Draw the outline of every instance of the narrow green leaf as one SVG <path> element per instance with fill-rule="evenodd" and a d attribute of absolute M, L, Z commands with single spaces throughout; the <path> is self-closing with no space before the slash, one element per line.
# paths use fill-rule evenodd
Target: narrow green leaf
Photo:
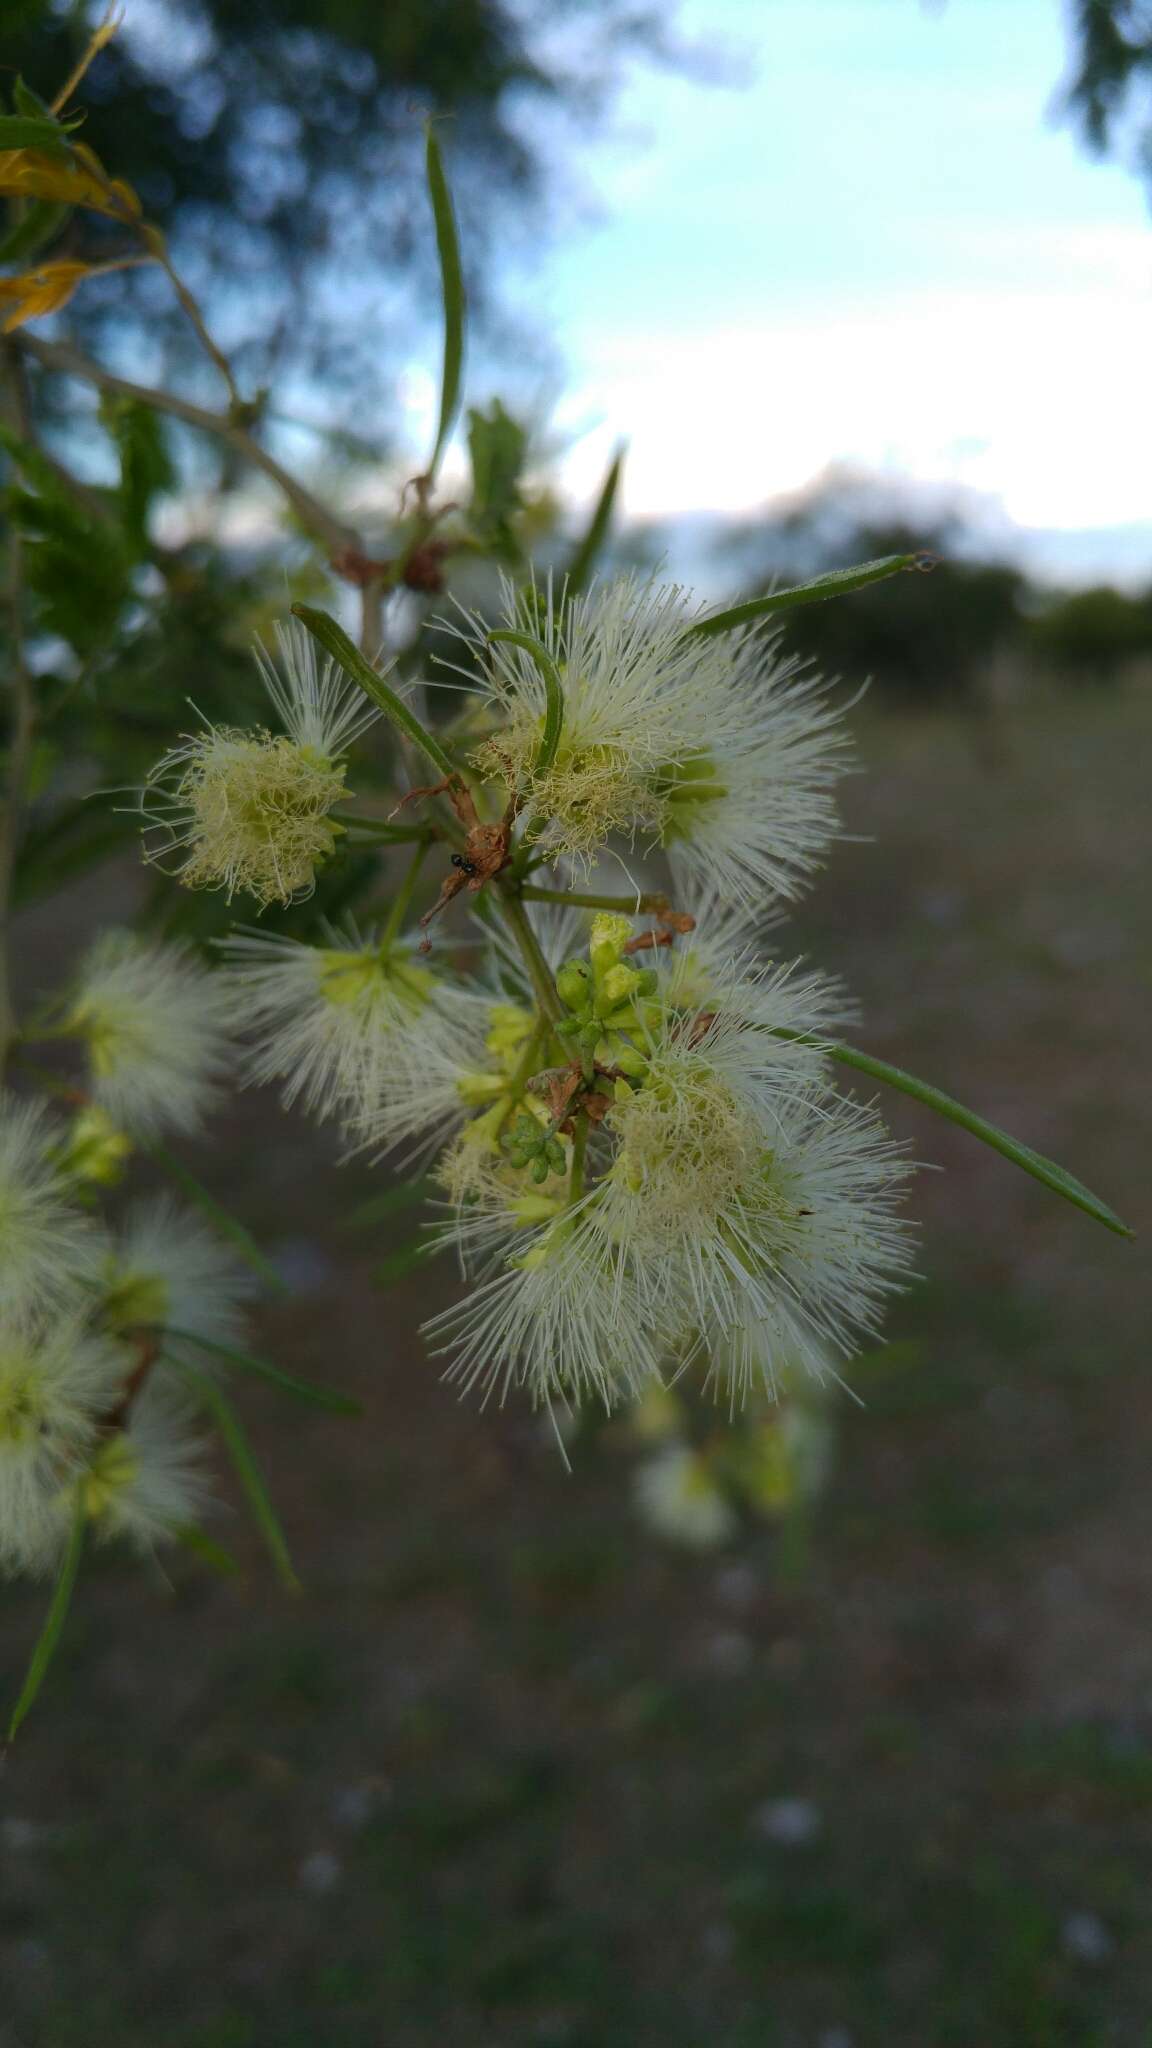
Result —
<path fill-rule="evenodd" d="M 212 1416 L 226 1445 L 255 1521 L 259 1527 L 282 1582 L 289 1590 L 298 1591 L 302 1589 L 293 1567 L 284 1535 L 261 1473 L 234 1408 L 216 1382 L 182 1360 L 172 1359 L 173 1363 L 194 1388 L 204 1406 Z"/>
<path fill-rule="evenodd" d="M 891 1064 L 840 1043 L 815 1039 L 806 1034 L 779 1030 L 774 1035 L 804 1042 L 823 1043 L 831 1057 L 898 1089 L 963 1128 L 1108 1229 L 1127 1238 L 1135 1235 L 1116 1213 L 1070 1173 L 932 1085 Z"/>
<path fill-rule="evenodd" d="M 53 117 L 47 104 L 24 79 L 21 75 L 17 75 L 13 85 L 13 101 L 16 111 L 20 114 L 45 121 L 51 121 Z"/>
<path fill-rule="evenodd" d="M 7 1732 L 7 1740 L 11 1743 L 35 1701 L 59 1643 L 69 1608 L 78 1572 L 84 1541 L 86 1518 L 82 1485 L 76 1488 L 74 1511 L 69 1540 L 46 1617 L 31 1658 L 21 1691 L 13 1709 Z"/>
<path fill-rule="evenodd" d="M 176 1532 L 177 1540 L 221 1577 L 231 1578 L 241 1576 L 241 1567 L 231 1553 L 194 1524 L 188 1524 Z"/>
<path fill-rule="evenodd" d="M 624 449 L 619 448 L 610 464 L 588 527 L 575 549 L 568 569 L 564 587 L 566 598 L 577 595 L 586 585 L 600 557 L 609 529 L 622 472 Z"/>
<path fill-rule="evenodd" d="M 435 1190 L 435 1184 L 428 1178 L 416 1181 L 401 1183 L 383 1190 L 367 1199 L 340 1220 L 340 1227 L 350 1230 L 370 1228 L 406 1209 L 417 1205 L 430 1197 Z"/>
<path fill-rule="evenodd" d="M 735 629 L 776 613 L 810 603 L 845 595 L 902 571 L 931 569 L 934 560 L 922 551 L 879 558 L 853 568 L 828 572 L 804 584 L 778 590 L 699 619 L 687 629 L 689 636 L 707 637 Z"/>
<path fill-rule="evenodd" d="M 136 1139 L 138 1146 L 160 1169 L 166 1173 L 211 1220 L 222 1235 L 228 1238 L 241 1256 L 275 1291 L 283 1295 L 290 1291 L 285 1281 L 259 1248 L 243 1224 L 220 1205 L 208 1191 L 168 1149 L 154 1140 Z"/>
<path fill-rule="evenodd" d="M 458 409 L 463 359 L 466 303 L 454 209 L 435 132 L 430 123 L 426 130 L 426 168 L 428 189 L 433 211 L 441 277 L 444 330 L 444 342 L 440 408 L 436 439 L 427 472 L 429 481 L 435 475 Z"/>
<path fill-rule="evenodd" d="M 445 750 L 383 678 L 378 675 L 345 632 L 329 614 L 305 604 L 295 603 L 292 611 L 345 672 L 405 735 L 424 752 L 443 776 L 451 777 L 454 773 L 453 765 Z"/>
<path fill-rule="evenodd" d="M 18 220 L 0 241 L 0 264 L 11 264 L 28 261 L 50 242 L 73 209 L 65 202 L 36 200 L 28 208 L 22 219 Z"/>
<path fill-rule="evenodd" d="M 58 123 L 51 117 L 19 113 L 15 114 L 0 114 L 0 151 L 29 149 L 51 154 L 62 154 L 66 146 L 65 135 Z"/>
<path fill-rule="evenodd" d="M 255 1355 L 194 1332 L 167 1325 L 165 1336 L 194 1346 L 212 1355 L 220 1357 L 241 1370 L 249 1372 L 266 1380 L 303 1401 L 335 1412 L 357 1414 L 362 1413 L 361 1404 L 350 1397 L 284 1371 L 272 1363 Z"/>
<path fill-rule="evenodd" d="M 559 671 L 545 647 L 535 636 L 513 629 L 495 629 L 487 635 L 489 641 L 513 644 L 529 655 L 537 668 L 545 686 L 546 706 L 542 735 L 535 763 L 535 772 L 542 775 L 554 761 L 563 726 L 564 702 L 562 683 Z"/>
<path fill-rule="evenodd" d="M 390 1254 L 373 1269 L 372 1277 L 374 1285 L 386 1287 L 403 1278 L 415 1268 L 431 1259 L 435 1254 L 437 1249 L 428 1236 L 423 1235 L 408 1241 Z"/>

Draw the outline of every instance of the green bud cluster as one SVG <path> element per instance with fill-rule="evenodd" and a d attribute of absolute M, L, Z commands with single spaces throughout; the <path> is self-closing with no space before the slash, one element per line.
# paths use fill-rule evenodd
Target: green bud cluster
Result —
<path fill-rule="evenodd" d="M 593 922 L 588 960 L 572 959 L 562 967 L 556 977 L 557 990 L 567 1015 L 557 1027 L 562 1036 L 572 1042 L 582 1057 L 618 1067 L 633 1078 L 641 1078 L 647 1065 L 642 1054 L 621 1035 L 644 1032 L 644 1020 L 640 1006 L 651 1000 L 658 988 L 658 977 L 652 969 L 638 969 L 624 958 L 624 948 L 632 933 L 627 919 L 614 915 L 600 915 Z"/>
<path fill-rule="evenodd" d="M 567 1171 L 567 1159 L 564 1147 L 559 1138 L 530 1114 L 520 1114 L 512 1129 L 500 1139 L 501 1146 L 513 1167 L 530 1168 L 533 1181 L 542 1185 L 551 1173 L 562 1175 Z"/>

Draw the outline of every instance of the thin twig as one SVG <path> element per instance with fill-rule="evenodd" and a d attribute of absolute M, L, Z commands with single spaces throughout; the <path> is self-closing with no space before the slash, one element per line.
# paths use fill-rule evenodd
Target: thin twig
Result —
<path fill-rule="evenodd" d="M 0 819 L 0 1080 L 18 1027 L 11 983 L 10 938 L 13 887 L 17 850 L 35 727 L 35 706 L 25 652 L 23 617 L 24 595 L 23 542 L 14 521 L 10 520 L 5 594 L 10 621 L 9 672 L 9 727 L 7 757 L 7 783 Z M 10 346 L 4 349 L 3 407 L 15 432 L 24 439 L 26 409 L 18 361 Z"/>
<path fill-rule="evenodd" d="M 47 342 L 22 331 L 15 346 L 46 369 L 118 394 L 168 414 L 223 441 L 276 484 L 306 528 L 333 555 L 361 548 L 360 534 L 340 520 L 275 460 L 243 425 L 226 415 L 200 406 L 176 394 L 117 376 L 70 344 Z"/>

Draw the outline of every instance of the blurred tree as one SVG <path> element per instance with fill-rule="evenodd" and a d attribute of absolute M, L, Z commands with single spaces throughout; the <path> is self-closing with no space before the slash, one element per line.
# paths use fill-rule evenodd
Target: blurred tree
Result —
<path fill-rule="evenodd" d="M 1071 24 L 1074 70 L 1063 100 L 1091 148 L 1101 155 L 1125 148 L 1129 134 L 1134 137 L 1137 160 L 1145 176 L 1152 181 L 1152 7 L 1147 0 L 1071 0 Z"/>
<path fill-rule="evenodd" d="M 472 298 L 490 302 L 484 255 L 512 210 L 540 226 L 543 199 L 556 184 L 538 116 L 596 118 L 631 60 L 681 61 L 670 48 L 666 8 L 613 0 L 206 0 L 134 0 L 119 35 L 95 63 L 84 85 L 85 140 L 140 192 L 147 214 L 168 232 L 178 259 L 250 387 L 303 369 L 355 396 L 358 420 L 380 403 L 382 358 L 401 353 L 414 306 L 412 286 L 433 281 L 423 190 L 421 115 L 445 116 L 442 134 L 473 265 Z M 72 312 L 92 343 L 129 355 L 145 330 L 148 351 L 187 349 L 187 336 L 163 279 L 135 270 L 92 282 Z M 49 95 L 63 78 L 103 6 L 95 0 L 5 0 L 0 62 Z M 118 231 L 86 214 L 70 227 L 71 248 L 84 255 Z"/>
<path fill-rule="evenodd" d="M 1046 607 L 1032 622 L 1030 631 L 1034 646 L 1068 680 L 1089 684 L 1116 683 L 1127 663 L 1152 656 L 1152 590 L 1137 598 L 1105 586 L 1097 586 L 1060 597 Z"/>
<path fill-rule="evenodd" d="M 905 577 L 867 587 L 840 604 L 814 604 L 787 615 L 786 644 L 831 675 L 871 676 L 876 689 L 920 703 L 972 697 L 992 656 L 1021 639 L 1026 578 L 1011 564 L 963 559 L 958 552 L 965 542 L 959 521 L 913 526 L 903 519 L 861 513 L 852 490 L 841 500 L 835 478 L 781 518 L 744 532 L 738 546 L 753 565 L 740 593 L 751 597 L 780 582 L 849 561 L 926 549 L 940 558 L 930 577 Z"/>

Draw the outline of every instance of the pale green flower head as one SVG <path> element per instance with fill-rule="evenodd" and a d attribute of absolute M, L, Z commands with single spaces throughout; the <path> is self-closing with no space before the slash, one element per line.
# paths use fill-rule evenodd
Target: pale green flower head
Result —
<path fill-rule="evenodd" d="M 68 1187 L 57 1166 L 62 1140 L 43 1103 L 19 1100 L 0 1091 L 0 1313 L 19 1318 L 44 1314 L 72 1297 L 93 1274 L 99 1255 L 99 1239 L 89 1219 L 70 1204 Z"/>
<path fill-rule="evenodd" d="M 0 1311 L 0 1563 L 7 1571 L 49 1570 L 67 1534 L 58 1514 L 59 1494 L 77 1478 L 98 1439 L 101 1418 L 116 1404 L 123 1381 L 123 1360 L 116 1347 L 89 1332 L 76 1314 L 53 1318 L 34 1326 Z"/>
<path fill-rule="evenodd" d="M 257 647 L 257 658 L 268 692 L 285 728 L 282 733 L 209 726 L 168 753 L 152 772 L 141 796 L 141 814 L 160 837 L 146 852 L 154 861 L 177 854 L 174 872 L 187 887 L 249 892 L 262 907 L 275 901 L 286 905 L 312 892 L 317 870 L 332 858 L 344 828 L 330 814 L 345 795 L 346 752 L 379 715 L 329 658 L 321 664 L 311 635 L 295 621 L 278 629 L 280 669 Z"/>
<path fill-rule="evenodd" d="M 149 942 L 125 931 L 108 931 L 96 940 L 80 967 L 61 1029 L 80 1038 L 88 1056 L 90 1098 L 115 1128 L 131 1136 L 150 1138 L 167 1131 L 189 1132 L 197 1129 L 220 1097 L 231 1054 L 231 1001 L 220 977 L 204 967 L 187 946 L 173 942 Z"/>
<path fill-rule="evenodd" d="M 318 1118 L 335 1118 L 371 1143 L 388 1143 L 409 1132 L 406 1109 L 400 1109 L 394 1137 L 391 1129 L 392 1105 L 418 1103 L 426 1089 L 430 1122 L 439 1123 L 437 1106 L 448 1068 L 453 1081 L 483 1047 L 488 1006 L 482 996 L 425 965 L 409 937 L 383 943 L 352 929 L 327 932 L 328 943 L 318 946 L 246 932 L 224 942 L 227 981 L 255 1039 L 244 1068 L 251 1081 L 281 1081 L 286 1104 L 299 1100 Z M 462 1113 L 453 1092 L 453 1113 Z"/>

